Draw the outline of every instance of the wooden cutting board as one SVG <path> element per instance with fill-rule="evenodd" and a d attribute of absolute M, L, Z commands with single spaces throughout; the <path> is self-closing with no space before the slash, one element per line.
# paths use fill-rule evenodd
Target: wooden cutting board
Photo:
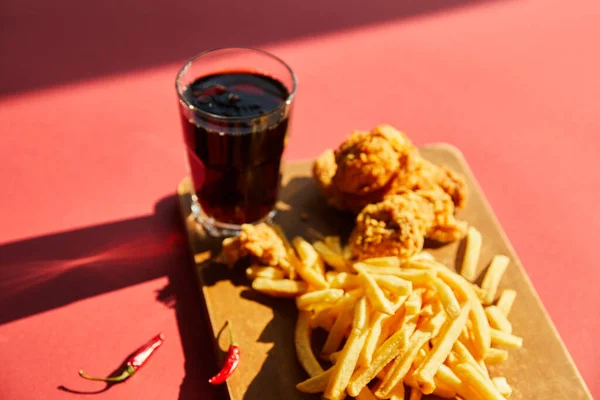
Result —
<path fill-rule="evenodd" d="M 230 398 L 234 400 L 245 399 L 316 399 L 320 396 L 303 394 L 295 389 L 295 384 L 307 378 L 296 359 L 293 338 L 296 311 L 294 300 L 274 299 L 251 290 L 243 271 L 232 271 L 210 260 L 220 252 L 220 241 L 205 235 L 190 214 L 190 181 L 187 177 L 180 183 L 178 190 L 182 215 L 187 231 L 191 250 L 194 255 L 200 286 L 206 302 L 206 311 L 214 333 L 218 356 L 222 358 L 229 341 L 226 331 L 220 335 L 227 319 L 232 321 L 242 353 L 242 360 L 237 370 L 227 382 Z M 501 283 L 501 288 L 513 288 L 519 293 L 510 315 L 515 334 L 524 337 L 524 348 L 509 351 L 509 361 L 491 370 L 492 374 L 505 376 L 513 389 L 512 399 L 572 399 L 592 399 L 588 391 L 522 266 L 461 153 L 450 145 L 441 144 L 424 147 L 421 151 L 422 155 L 433 162 L 445 164 L 465 176 L 469 191 L 468 206 L 458 215 L 482 232 L 483 240 L 479 271 L 483 271 L 495 254 L 505 254 L 511 258 L 511 263 Z M 290 238 L 298 235 L 314 241 L 321 235 L 340 235 L 347 238 L 353 224 L 353 218 L 329 208 L 325 203 L 311 177 L 311 162 L 300 162 L 286 165 L 283 172 L 283 182 L 276 220 Z M 438 260 L 451 267 L 460 264 L 461 245 L 457 242 L 429 250 Z"/>

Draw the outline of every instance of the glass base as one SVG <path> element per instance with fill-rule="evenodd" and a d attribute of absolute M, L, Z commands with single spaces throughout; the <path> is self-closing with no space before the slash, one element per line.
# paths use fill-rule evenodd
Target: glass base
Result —
<path fill-rule="evenodd" d="M 229 237 L 238 235 L 242 227 L 241 225 L 221 222 L 205 214 L 200 204 L 199 203 L 196 195 L 192 195 L 192 201 L 191 208 L 192 214 L 197 222 L 202 225 L 206 233 L 214 237 Z M 260 220 L 247 223 L 254 225 L 265 222 L 270 223 L 275 215 L 276 211 L 272 210 L 269 214 Z"/>

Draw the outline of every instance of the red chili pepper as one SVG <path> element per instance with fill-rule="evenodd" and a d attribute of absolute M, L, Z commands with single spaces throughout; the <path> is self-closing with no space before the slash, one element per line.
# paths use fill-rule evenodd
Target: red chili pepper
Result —
<path fill-rule="evenodd" d="M 83 378 L 91 380 L 111 382 L 121 382 L 132 376 L 140 367 L 144 365 L 153 352 L 164 342 L 164 335 L 160 333 L 134 352 L 125 363 L 125 368 L 120 376 L 103 378 L 86 375 L 81 369 L 78 374 Z"/>
<path fill-rule="evenodd" d="M 239 347 L 235 343 L 230 321 L 227 321 L 229 332 L 230 340 L 230 344 L 226 359 L 224 364 L 221 370 L 213 377 L 209 379 L 209 383 L 214 385 L 223 383 L 230 377 L 237 367 L 239 363 L 240 359 L 240 351 Z"/>

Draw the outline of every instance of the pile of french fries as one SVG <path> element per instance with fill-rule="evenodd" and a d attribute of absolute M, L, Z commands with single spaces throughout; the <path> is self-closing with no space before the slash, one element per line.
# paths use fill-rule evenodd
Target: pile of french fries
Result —
<path fill-rule="evenodd" d="M 405 392 L 410 390 L 409 399 L 416 400 L 428 393 L 442 398 L 502 400 L 509 397 L 512 391 L 505 377 L 491 377 L 487 367 L 504 362 L 508 357 L 507 348 L 520 348 L 523 340 L 514 334 L 508 316 L 516 296 L 513 290 L 503 290 L 496 299 L 501 278 L 510 261 L 503 255 L 495 256 L 487 269 L 480 287 L 474 284 L 482 241 L 480 233 L 474 228 L 469 229 L 461 275 L 438 263 L 429 253 L 421 253 L 406 261 L 393 257 L 372 258 L 358 262 L 350 261 L 347 249 L 342 247 L 338 237 L 327 237 L 312 244 L 299 237 L 288 242 L 280 228 L 275 227 L 286 246 L 289 261 L 278 267 L 253 266 L 246 270 L 255 290 L 277 297 L 295 297 L 299 313 L 294 338 L 298 360 L 310 378 L 297 384 L 298 390 L 308 393 L 322 393 L 326 399 L 344 399 L 347 395 L 360 399 L 405 399 Z M 311 339 L 312 330 L 320 327 L 329 333 L 318 356 L 314 354 Z"/>

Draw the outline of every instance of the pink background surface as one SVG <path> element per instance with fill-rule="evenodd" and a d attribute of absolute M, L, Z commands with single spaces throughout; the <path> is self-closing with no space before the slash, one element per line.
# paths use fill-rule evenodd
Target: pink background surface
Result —
<path fill-rule="evenodd" d="M 161 330 L 168 339 L 144 370 L 127 384 L 115 386 L 93 398 L 200 399 L 219 397 L 205 380 L 217 370 L 177 211 L 174 187 L 186 171 L 173 84 L 175 73 L 184 60 L 203 49 L 232 45 L 253 45 L 275 52 L 296 70 L 300 83 L 286 160 L 314 157 L 324 148 L 337 145 L 347 133 L 387 121 L 408 133 L 417 144 L 445 141 L 461 148 L 475 173 L 594 397 L 600 397 L 600 350 L 593 334 L 600 329 L 596 306 L 600 303 L 600 269 L 593 253 L 600 220 L 600 171 L 595 162 L 600 140 L 600 78 L 600 2 L 547 0 L 449 1 L 354 1 L 228 1 L 227 6 L 184 0 L 82 2 L 63 0 L 50 3 L 4 0 L 0 6 L 0 186 L 4 189 L 0 201 L 0 399 L 67 399 L 86 397 L 57 390 L 60 385 L 79 391 L 102 390 L 102 384 L 80 380 L 76 373 L 80 367 L 93 374 L 109 374 L 129 352 Z"/>

